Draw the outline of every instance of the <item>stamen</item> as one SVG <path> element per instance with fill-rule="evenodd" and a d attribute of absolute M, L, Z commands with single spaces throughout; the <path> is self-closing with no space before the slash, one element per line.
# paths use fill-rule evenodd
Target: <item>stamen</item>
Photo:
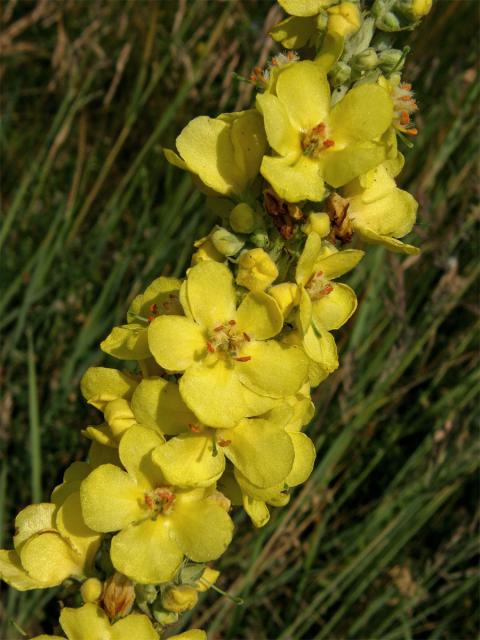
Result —
<path fill-rule="evenodd" d="M 250 336 L 245 332 L 243 332 L 243 336 L 246 341 L 250 342 L 251 340 Z"/>
<path fill-rule="evenodd" d="M 251 360 L 253 358 L 250 356 L 243 356 L 239 357 L 235 357 L 235 360 L 239 362 L 247 362 Z"/>
<path fill-rule="evenodd" d="M 224 326 L 222 325 L 220 325 L 214 328 L 215 333 L 216 332 L 222 331 L 224 328 Z"/>
<path fill-rule="evenodd" d="M 214 353 L 215 352 L 215 348 L 211 342 L 209 341 L 207 341 L 207 349 L 210 353 Z"/>
<path fill-rule="evenodd" d="M 189 430 L 194 433 L 200 433 L 202 430 L 200 426 L 192 423 L 189 423 L 188 426 Z"/>
<path fill-rule="evenodd" d="M 335 143 L 334 141 L 330 139 L 326 139 L 323 143 L 323 145 L 325 148 L 329 148 L 335 145 Z"/>
<path fill-rule="evenodd" d="M 218 440 L 218 445 L 222 447 L 226 447 L 231 444 L 231 440 L 226 440 L 222 438 Z"/>
<path fill-rule="evenodd" d="M 232 326 L 236 325 L 236 321 L 232 319 L 233 320 L 231 320 L 227 323 L 231 326 Z"/>
<path fill-rule="evenodd" d="M 153 303 L 150 307 L 150 311 L 154 314 L 156 314 L 158 311 L 158 305 L 155 303 Z"/>

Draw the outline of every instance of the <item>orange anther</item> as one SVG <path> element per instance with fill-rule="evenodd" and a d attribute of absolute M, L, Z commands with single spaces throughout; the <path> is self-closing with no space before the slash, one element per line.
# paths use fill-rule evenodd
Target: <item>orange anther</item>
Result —
<path fill-rule="evenodd" d="M 323 134 L 325 130 L 325 125 L 323 122 L 318 124 L 312 129 L 313 133 L 318 134 Z"/>
<path fill-rule="evenodd" d="M 158 308 L 157 303 L 156 305 L 155 303 L 150 306 L 150 311 L 155 314 L 156 312 L 157 314 Z"/>
<path fill-rule="evenodd" d="M 406 90 L 409 91 L 412 89 L 412 85 L 409 83 L 402 83 L 400 87 Z"/>
<path fill-rule="evenodd" d="M 215 351 L 215 347 L 213 345 L 210 341 L 207 341 L 207 348 L 210 353 L 214 353 Z"/>
<path fill-rule="evenodd" d="M 333 287 L 331 284 L 327 284 L 323 289 L 322 292 L 324 295 L 328 295 L 329 294 L 333 291 Z"/>
<path fill-rule="evenodd" d="M 200 433 L 201 431 L 201 427 L 198 425 L 194 425 L 196 424 L 189 423 L 188 426 L 189 430 L 194 433 Z"/>
<path fill-rule="evenodd" d="M 222 331 L 224 327 L 222 326 L 224 325 L 220 325 L 214 328 L 215 333 L 216 332 Z"/>
<path fill-rule="evenodd" d="M 245 332 L 243 332 L 243 336 L 245 340 L 249 342 L 250 340 L 251 342 L 251 339 L 249 335 Z"/>
<path fill-rule="evenodd" d="M 154 316 L 150 316 L 148 317 L 147 318 L 147 319 L 149 323 L 154 322 L 152 321 L 156 319 L 155 318 Z"/>
<path fill-rule="evenodd" d="M 325 148 L 329 148 L 333 146 L 334 146 L 335 142 L 334 141 L 330 139 L 326 139 L 323 143 L 323 145 Z"/>
<path fill-rule="evenodd" d="M 407 112 L 408 111 L 402 111 L 400 115 L 400 123 L 403 125 L 405 125 L 409 123 L 410 122 L 410 118 Z"/>
<path fill-rule="evenodd" d="M 227 323 L 231 326 L 234 326 L 236 323 L 236 321 L 232 319 L 233 320 L 231 320 Z"/>
<path fill-rule="evenodd" d="M 241 362 L 247 362 L 251 360 L 253 358 L 250 356 L 243 356 L 239 357 L 236 357 L 235 360 Z"/>
<path fill-rule="evenodd" d="M 409 129 L 405 129 L 405 133 L 412 136 L 416 136 L 418 134 L 418 130 L 416 128 L 413 128 Z"/>
<path fill-rule="evenodd" d="M 231 440 L 226 440 L 222 438 L 220 438 L 217 442 L 218 445 L 222 447 L 225 447 L 231 444 Z"/>

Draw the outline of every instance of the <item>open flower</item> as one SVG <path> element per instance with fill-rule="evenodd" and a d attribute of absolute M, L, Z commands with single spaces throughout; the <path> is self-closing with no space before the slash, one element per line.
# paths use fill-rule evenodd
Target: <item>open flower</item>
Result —
<path fill-rule="evenodd" d="M 243 112 L 224 114 L 216 118 L 200 116 L 190 121 L 177 138 L 176 143 L 179 155 L 168 149 L 163 150 L 168 161 L 178 167 L 191 172 L 207 188 L 207 192 L 213 192 L 225 195 L 241 195 L 258 175 L 261 159 L 266 149 L 265 134 L 261 117 L 254 109 Z"/>
<path fill-rule="evenodd" d="M 276 96 L 268 92 L 257 95 L 257 106 L 263 115 L 268 142 L 277 156 L 264 156 L 260 171 L 281 197 L 291 202 L 304 200 L 321 201 L 325 196 L 324 181 L 335 188 L 343 185 L 381 163 L 386 158 L 387 148 L 381 137 L 392 124 L 393 110 L 392 102 L 386 90 L 375 84 L 363 84 L 352 89 L 334 107 L 330 108 L 330 89 L 326 75 L 316 63 L 307 60 L 289 65 L 279 71 L 276 87 Z"/>
<path fill-rule="evenodd" d="M 348 206 L 347 216 L 351 223 L 354 232 L 366 242 L 372 244 L 380 244 L 395 252 L 410 254 L 416 254 L 420 251 L 417 247 L 404 243 L 398 240 L 411 231 L 415 222 L 418 204 L 411 194 L 398 188 L 387 164 L 383 164 L 357 179 L 345 187 L 342 192 Z"/>
<path fill-rule="evenodd" d="M 78 486 L 74 482 L 70 482 L 68 487 L 64 487 L 62 492 L 57 493 L 52 503 L 43 503 L 30 505 L 17 514 L 15 522 L 14 550 L 0 550 L 0 578 L 18 590 L 40 589 L 59 585 L 71 576 L 79 578 L 91 572 L 95 555 L 100 545 L 101 536 L 85 525 L 80 508 Z M 75 475 L 79 469 L 71 470 L 71 474 Z"/>
<path fill-rule="evenodd" d="M 145 427 L 133 426 L 123 437 L 119 446 L 119 455 L 126 472 L 112 464 L 103 465 L 94 470 L 82 483 L 80 491 L 83 516 L 90 527 L 99 532 L 119 532 L 112 538 L 110 555 L 113 564 L 118 571 L 135 581 L 145 584 L 159 583 L 171 580 L 180 566 L 185 555 L 195 562 L 204 562 L 215 559 L 221 555 L 232 539 L 233 523 L 225 510 L 210 497 L 211 491 L 204 489 L 186 491 L 168 484 L 157 466 L 151 462 L 151 451 L 165 442 L 159 434 Z"/>
<path fill-rule="evenodd" d="M 107 614 L 99 607 L 92 603 L 88 603 L 79 608 L 63 608 L 60 615 L 60 624 L 68 640 L 130 640 L 134 639 L 143 640 L 158 640 L 158 635 L 149 619 L 146 615 L 135 613 L 129 615 L 111 624 Z M 65 640 L 61 636 L 40 635 L 32 640 Z"/>
<path fill-rule="evenodd" d="M 248 293 L 237 309 L 232 275 L 227 266 L 214 262 L 202 262 L 191 269 L 188 274 L 183 305 L 187 316 L 161 316 L 152 322 L 149 329 L 149 347 L 158 364 L 170 372 L 185 372 L 180 380 L 180 392 L 185 402 L 201 422 L 212 427 L 231 428 L 245 417 L 263 414 L 269 398 L 282 397 L 297 392 L 307 376 L 307 364 L 303 353 L 297 348 L 286 347 L 271 339 L 282 330 L 283 316 L 275 300 L 264 292 Z"/>
<path fill-rule="evenodd" d="M 357 301 L 354 291 L 347 285 L 333 281 L 355 267 L 364 255 L 363 251 L 351 249 L 339 251 L 331 244 L 322 240 L 317 233 L 311 232 L 308 237 L 296 268 L 296 281 L 301 290 L 299 317 L 299 325 L 303 338 L 303 346 L 308 356 L 318 363 L 329 372 L 333 371 L 338 365 L 336 346 L 330 331 L 338 329 L 347 322 L 356 309 Z"/>
<path fill-rule="evenodd" d="M 128 324 L 115 327 L 100 346 L 103 351 L 114 357 L 125 360 L 142 360 L 151 357 L 148 347 L 147 330 L 149 322 L 159 315 L 166 314 L 177 314 L 182 312 L 178 297 L 181 281 L 174 278 L 160 277 L 151 283 L 144 293 L 135 297 L 130 306 L 127 315 Z"/>

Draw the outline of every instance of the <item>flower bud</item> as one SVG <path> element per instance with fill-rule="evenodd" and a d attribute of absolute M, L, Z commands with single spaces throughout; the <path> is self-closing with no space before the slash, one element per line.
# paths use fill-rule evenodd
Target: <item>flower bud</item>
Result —
<path fill-rule="evenodd" d="M 377 27 L 381 30 L 392 32 L 393 31 L 397 31 L 402 28 L 399 20 L 393 12 L 389 11 L 378 17 L 375 23 Z"/>
<path fill-rule="evenodd" d="M 114 619 L 127 616 L 130 612 L 133 606 L 135 599 L 135 591 L 133 583 L 125 576 L 118 572 L 116 572 L 106 580 L 103 595 L 103 607 L 110 619 Z"/>
<path fill-rule="evenodd" d="M 334 86 L 334 87 L 338 87 L 345 83 L 350 79 L 351 73 L 351 69 L 346 63 L 339 61 L 334 65 L 333 69 L 329 72 L 329 76 Z"/>
<path fill-rule="evenodd" d="M 81 595 L 84 603 L 97 602 L 100 598 L 102 594 L 103 589 L 103 585 L 101 581 L 96 578 L 88 578 L 82 585 L 80 589 Z"/>
<path fill-rule="evenodd" d="M 376 68 L 379 62 L 378 56 L 376 52 L 373 48 L 369 48 L 354 56 L 352 62 L 352 66 L 359 70 L 363 71 L 367 71 L 372 70 Z"/>
<path fill-rule="evenodd" d="M 240 203 L 233 208 L 229 217 L 230 224 L 233 230 L 239 233 L 251 233 L 255 227 L 255 212 L 247 203 Z"/>
<path fill-rule="evenodd" d="M 381 51 L 379 55 L 379 64 L 382 70 L 387 73 L 391 73 L 394 69 L 397 70 L 401 69 L 403 66 L 403 62 L 401 63 L 403 52 L 397 49 L 386 49 Z"/>
<path fill-rule="evenodd" d="M 215 247 L 210 237 L 206 236 L 194 242 L 194 246 L 197 247 L 197 251 L 192 255 L 191 265 L 194 266 L 199 263 L 203 261 L 212 261 L 223 262 L 224 257 Z"/>
<path fill-rule="evenodd" d="M 432 5 L 432 0 L 412 0 L 410 3 L 410 14 L 414 20 L 419 20 L 430 12 Z"/>
<path fill-rule="evenodd" d="M 328 32 L 337 34 L 344 37 L 351 35 L 357 31 L 361 25 L 361 15 L 358 5 L 352 2 L 344 2 L 340 4 L 329 8 L 328 10 L 329 16 L 327 28 Z"/>
<path fill-rule="evenodd" d="M 268 292 L 276 301 L 285 317 L 287 317 L 294 307 L 299 304 L 300 296 L 298 286 L 294 283 L 285 282 L 271 288 Z"/>
<path fill-rule="evenodd" d="M 238 237 L 222 227 L 217 227 L 211 234 L 211 239 L 214 246 L 217 251 L 224 256 L 233 256 L 241 250 L 245 243 L 239 239 Z"/>
<path fill-rule="evenodd" d="M 252 243 L 261 248 L 267 248 L 269 245 L 269 239 L 268 234 L 264 231 L 256 231 L 255 233 L 250 236 Z"/>
<path fill-rule="evenodd" d="M 111 429 L 114 436 L 119 436 L 125 432 L 129 428 L 136 423 L 136 420 L 128 402 L 128 401 L 122 398 L 119 398 L 107 403 L 104 410 L 104 416 Z"/>
<path fill-rule="evenodd" d="M 220 575 L 220 572 L 209 567 L 206 567 L 201 576 L 195 585 L 195 589 L 199 592 L 203 592 L 207 590 L 214 584 Z"/>
<path fill-rule="evenodd" d="M 176 623 L 179 617 L 178 613 L 171 611 L 167 611 L 161 608 L 156 608 L 156 606 L 153 610 L 153 614 L 155 619 L 160 625 L 164 626 L 168 626 Z"/>
<path fill-rule="evenodd" d="M 198 593 L 193 587 L 186 585 L 180 585 L 171 587 L 165 590 L 161 599 L 162 607 L 168 611 L 180 613 L 190 610 L 197 604 L 198 598 Z"/>
<path fill-rule="evenodd" d="M 327 213 L 319 212 L 321 213 L 310 213 L 308 216 L 307 222 L 302 228 L 305 234 L 316 232 L 321 238 L 325 237 L 329 234 L 330 230 L 330 219 Z"/>
<path fill-rule="evenodd" d="M 278 276 L 278 270 L 276 265 L 267 253 L 262 248 L 257 248 L 242 253 L 239 260 L 239 269 L 236 280 L 238 284 L 245 287 L 251 291 L 264 291 Z"/>

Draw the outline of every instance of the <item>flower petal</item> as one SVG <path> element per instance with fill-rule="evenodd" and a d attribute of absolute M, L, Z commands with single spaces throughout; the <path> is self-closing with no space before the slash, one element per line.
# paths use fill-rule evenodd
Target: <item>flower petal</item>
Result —
<path fill-rule="evenodd" d="M 50 583 L 43 581 L 34 580 L 24 569 L 21 564 L 20 559 L 16 551 L 12 550 L 0 550 L 0 579 L 18 591 L 23 591 L 54 586 L 58 584 L 57 579 Z"/>
<path fill-rule="evenodd" d="M 90 367 L 83 376 L 81 382 L 81 390 L 82 394 L 88 403 L 103 411 L 106 403 L 118 398 L 122 398 L 129 399 L 138 383 L 137 378 L 131 374 L 125 373 L 115 369 L 103 367 Z"/>
<path fill-rule="evenodd" d="M 244 420 L 236 427 L 225 432 L 225 440 L 231 440 L 230 444 L 223 449 L 225 455 L 234 465 L 246 477 L 254 484 L 260 487 L 269 487 L 279 483 L 285 479 L 291 470 L 293 464 L 294 454 L 291 438 L 284 430 L 266 420 L 258 419 Z"/>
<path fill-rule="evenodd" d="M 205 327 L 211 329 L 234 318 L 236 306 L 236 300 L 232 274 L 226 265 L 212 261 L 203 261 L 189 270 L 187 281 L 187 295 L 191 311 L 196 322 Z"/>
<path fill-rule="evenodd" d="M 242 178 L 238 185 L 241 192 L 247 187 L 248 183 L 255 179 L 258 174 L 262 158 L 267 148 L 267 144 L 262 116 L 254 108 L 240 113 L 233 121 L 230 131 L 236 165 Z"/>
<path fill-rule="evenodd" d="M 196 421 L 196 417 L 188 408 L 181 397 L 178 384 L 157 377 L 143 379 L 134 392 L 131 402 L 133 412 L 138 423 L 157 430 L 166 435 L 176 435 L 187 430 L 188 424 Z"/>
<path fill-rule="evenodd" d="M 101 342 L 100 347 L 104 352 L 116 358 L 124 360 L 141 360 L 150 357 L 150 352 L 148 347 L 147 332 L 147 325 L 138 323 L 133 323 L 112 328 L 113 329 L 106 339 Z"/>
<path fill-rule="evenodd" d="M 261 173 L 267 181 L 271 184 L 278 195 L 282 198 L 290 202 L 298 202 L 302 200 L 320 201 L 324 199 L 325 195 L 324 184 L 321 171 L 321 165 L 317 162 L 301 154 L 295 164 L 291 165 L 284 158 L 276 157 L 264 156 L 261 167 Z"/>
<path fill-rule="evenodd" d="M 233 522 L 224 509 L 208 498 L 199 500 L 190 500 L 187 493 L 184 497 L 177 495 L 177 503 L 170 518 L 171 522 L 171 536 L 187 556 L 195 562 L 205 562 L 216 559 L 223 553 L 230 543 L 233 533 Z"/>
<path fill-rule="evenodd" d="M 233 146 L 230 136 L 230 126 L 225 122 L 219 119 L 213 119 L 206 116 L 201 116 L 190 121 L 177 138 L 176 142 L 177 148 L 188 169 L 198 175 L 202 182 L 215 191 L 226 195 L 236 191 L 240 175 L 235 163 Z"/>
<path fill-rule="evenodd" d="M 126 617 L 115 622 L 111 629 L 110 636 L 111 640 L 158 640 L 158 635 L 153 626 L 152 623 L 146 615 L 136 613 L 132 613 Z"/>
<path fill-rule="evenodd" d="M 138 322 L 138 316 L 148 318 L 152 313 L 152 305 L 156 305 L 159 314 L 181 315 L 182 311 L 179 301 L 179 290 L 182 283 L 179 279 L 161 276 L 153 281 L 146 289 L 143 294 L 138 295 L 132 302 L 127 313 L 127 319 L 129 323 L 134 322 Z"/>
<path fill-rule="evenodd" d="M 331 282 L 332 289 L 330 293 L 313 302 L 312 309 L 312 320 L 316 328 L 320 327 L 329 331 L 338 329 L 345 324 L 355 311 L 357 306 L 357 299 L 353 290 L 348 286 L 344 284 Z"/>
<path fill-rule="evenodd" d="M 195 364 L 188 368 L 179 383 L 180 392 L 186 404 L 205 425 L 212 427 L 226 428 L 235 426 L 242 418 L 246 417 L 249 411 L 242 390 L 242 385 L 233 368 L 220 359 L 215 359 L 210 364 L 204 363 Z"/>
<path fill-rule="evenodd" d="M 326 152 L 323 158 L 323 175 L 326 183 L 335 188 L 342 186 L 351 181 L 358 176 L 365 173 L 385 160 L 386 156 L 386 147 L 380 142 L 366 142 L 362 143 L 352 144 L 342 149 L 336 151 L 334 146 Z"/>
<path fill-rule="evenodd" d="M 140 501 L 143 497 L 144 492 L 126 472 L 117 467 L 107 463 L 95 469 L 81 484 L 80 491 L 82 511 L 86 524 L 95 531 L 104 532 L 116 531 L 121 529 L 145 515 L 145 509 L 141 508 Z"/>
<path fill-rule="evenodd" d="M 183 553 L 179 546 L 172 538 L 170 527 L 170 519 L 160 515 L 156 520 L 147 519 L 142 522 L 130 525 L 112 539 L 111 550 L 111 559 L 116 569 L 131 579 L 144 584 L 154 584 L 170 581 L 177 571 L 183 559 Z"/>
<path fill-rule="evenodd" d="M 352 89 L 334 106 L 330 114 L 330 134 L 334 141 L 336 146 L 342 147 L 360 142 L 372 140 L 382 135 L 392 123 L 393 113 L 393 103 L 386 90 L 375 84 L 363 84 Z"/>
<path fill-rule="evenodd" d="M 251 390 L 262 395 L 274 397 L 282 397 L 296 393 L 306 379 L 308 363 L 302 350 L 295 347 L 286 347 L 273 340 L 261 342 L 257 341 L 251 343 L 242 350 L 242 356 L 250 356 L 251 360 L 244 362 L 235 362 L 235 372 L 242 383 Z"/>
<path fill-rule="evenodd" d="M 169 371 L 183 371 L 206 351 L 206 340 L 202 329 L 196 324 L 184 316 L 168 316 L 164 315 L 156 318 L 150 325 L 148 331 L 148 340 L 150 349 L 158 364 Z"/>
<path fill-rule="evenodd" d="M 336 279 L 354 268 L 360 261 L 363 257 L 365 253 L 364 251 L 352 249 L 346 249 L 332 253 L 325 257 L 318 260 L 315 265 L 315 271 L 322 271 L 324 277 L 329 280 Z"/>
<path fill-rule="evenodd" d="M 288 14 L 298 16 L 312 16 L 317 14 L 324 8 L 330 5 L 332 0 L 279 0 L 279 4 Z"/>
<path fill-rule="evenodd" d="M 207 436 L 190 434 L 182 434 L 171 439 L 166 443 L 156 448 L 152 455 L 153 462 L 158 465 L 166 482 L 172 485 L 185 488 L 192 487 L 206 487 L 215 483 L 221 476 L 225 468 L 225 460 L 221 450 L 214 456 L 212 438 Z"/>
<path fill-rule="evenodd" d="M 268 141 L 273 150 L 282 156 L 286 157 L 290 163 L 294 161 L 301 153 L 300 138 L 299 131 L 292 126 L 286 110 L 279 98 L 269 93 L 258 93 L 256 99 L 257 107 L 264 117 L 264 124 Z"/>
<path fill-rule="evenodd" d="M 313 273 L 315 264 L 320 252 L 322 244 L 322 241 L 319 235 L 315 232 L 311 232 L 307 237 L 304 247 L 297 264 L 295 277 L 298 284 L 306 285 Z"/>
<path fill-rule="evenodd" d="M 330 373 L 338 368 L 338 358 L 336 344 L 334 339 L 331 333 L 321 327 L 315 329 L 311 326 L 303 338 L 303 345 L 308 356 L 317 363 L 321 365 L 323 369 Z"/>
<path fill-rule="evenodd" d="M 237 319 L 238 331 L 242 332 L 246 332 L 249 337 L 258 340 L 265 340 L 275 336 L 281 331 L 283 324 L 283 316 L 277 303 L 273 297 L 263 292 L 251 292 L 245 296 L 239 307 L 237 313 Z"/>
<path fill-rule="evenodd" d="M 298 131 L 307 131 L 325 121 L 330 107 L 330 89 L 326 74 L 313 62 L 307 60 L 290 65 L 279 73 L 276 87 L 277 95 L 284 106 L 291 122 Z"/>
<path fill-rule="evenodd" d="M 299 432 L 288 432 L 293 445 L 295 454 L 292 468 L 285 482 L 290 488 L 304 483 L 308 478 L 313 470 L 316 454 L 315 447 L 310 438 L 303 433 Z"/>
<path fill-rule="evenodd" d="M 256 528 L 260 528 L 266 525 L 270 518 L 269 510 L 265 502 L 251 497 L 245 494 L 243 497 L 243 506 L 246 512 L 249 516 L 253 524 Z"/>
<path fill-rule="evenodd" d="M 54 503 L 41 503 L 29 505 L 19 512 L 15 519 L 15 533 L 13 540 L 15 549 L 19 551 L 28 538 L 37 533 L 54 528 L 54 514 L 56 507 Z"/>
<path fill-rule="evenodd" d="M 393 252 L 413 255 L 417 255 L 421 250 L 417 247 L 403 242 L 395 238 L 379 234 L 366 226 L 356 225 L 353 227 L 360 237 L 366 242 L 370 244 L 375 244 L 384 246 Z"/>
<path fill-rule="evenodd" d="M 157 432 L 149 428 L 137 425 L 130 428 L 127 433 L 123 436 L 119 446 L 119 453 L 122 464 L 130 475 L 136 480 L 138 485 L 150 488 L 155 486 L 162 481 L 162 477 L 157 468 L 153 463 L 151 459 L 151 452 L 157 447 L 165 442 L 165 439 Z"/>
<path fill-rule="evenodd" d="M 63 608 L 60 617 L 60 623 L 69 640 L 84 640 L 87 638 L 95 638 L 99 640 L 106 640 L 110 638 L 110 624 L 107 616 L 103 610 L 92 603 L 88 603 L 79 608 L 71 608 L 67 607 Z"/>
<path fill-rule="evenodd" d="M 71 575 L 78 576 L 83 572 L 80 563 L 80 558 L 58 532 L 50 531 L 38 533 L 32 536 L 24 543 L 19 554 L 21 563 L 26 572 L 35 580 L 51 584 L 59 584 Z"/>

